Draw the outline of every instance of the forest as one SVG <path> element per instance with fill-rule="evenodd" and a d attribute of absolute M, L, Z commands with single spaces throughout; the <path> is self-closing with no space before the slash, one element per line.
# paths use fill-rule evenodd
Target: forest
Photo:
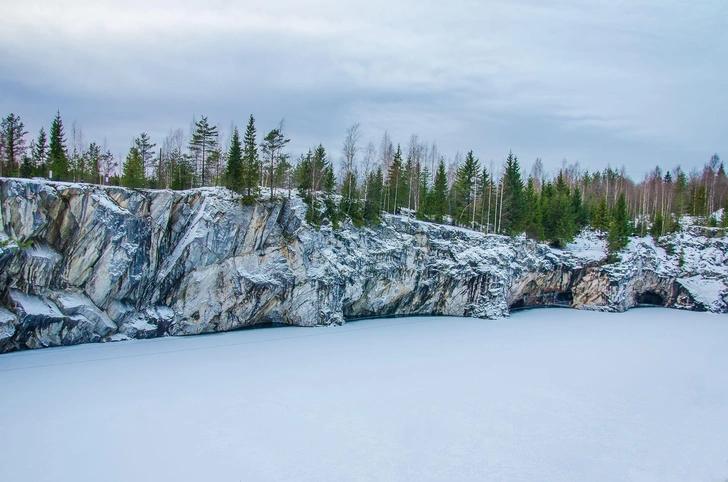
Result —
<path fill-rule="evenodd" d="M 224 186 L 241 194 L 244 202 L 251 202 L 261 195 L 262 186 L 271 200 L 275 197 L 290 197 L 295 189 L 309 206 L 308 221 L 314 225 L 329 224 L 336 226 L 345 218 L 357 225 L 380 223 L 382 213 L 404 214 L 423 220 L 460 226 L 489 233 L 526 236 L 559 247 L 569 242 L 586 226 L 606 233 L 612 253 L 624 247 L 630 234 L 660 236 L 680 229 L 679 218 L 690 214 L 698 225 L 728 227 L 728 216 L 714 216 L 721 209 L 728 211 L 728 181 L 723 163 L 715 153 L 700 170 L 684 171 L 679 165 L 667 171 L 657 166 L 637 182 L 627 177 L 624 168 L 590 172 L 565 161 L 556 174 L 545 173 L 542 161 L 537 158 L 529 169 L 522 168 L 516 154 L 509 152 L 502 163 L 481 162 L 472 150 L 447 159 L 435 145 L 412 135 L 405 145 L 395 143 L 385 131 L 379 144 L 363 142 L 359 123 L 346 129 L 338 160 L 320 144 L 294 158 L 288 151 L 284 121 L 261 137 L 251 114 L 243 133 L 234 125 L 227 141 L 221 140 L 221 128 L 204 116 L 194 119 L 187 134 L 182 128 L 170 130 L 159 146 L 144 132 L 134 139 L 124 159 L 117 159 L 104 143 L 85 143 L 82 130 L 74 121 L 68 140 L 59 111 L 48 128 L 30 140 L 20 117 L 11 113 L 0 122 L 0 176 L 50 179 L 141 188 L 181 190 L 204 186 Z"/>

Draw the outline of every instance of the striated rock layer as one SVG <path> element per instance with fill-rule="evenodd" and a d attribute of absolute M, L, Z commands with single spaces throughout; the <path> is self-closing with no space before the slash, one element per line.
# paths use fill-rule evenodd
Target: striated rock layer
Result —
<path fill-rule="evenodd" d="M 0 351 L 111 340 L 227 331 L 263 323 L 280 323 L 304 326 L 338 324 L 352 318 L 405 315 L 460 315 L 495 319 L 507 315 L 510 307 L 557 303 L 580 308 L 621 311 L 642 303 L 719 312 L 728 311 L 728 238 L 696 230 L 665 238 L 659 248 L 648 238 L 632 241 L 619 263 L 608 265 L 578 249 L 558 251 L 522 237 L 510 238 L 390 216 L 377 228 L 309 228 L 304 221 L 305 208 L 297 198 L 247 205 L 237 196 L 224 189 L 204 188 L 181 192 L 142 190 L 14 179 L 0 179 Z"/>

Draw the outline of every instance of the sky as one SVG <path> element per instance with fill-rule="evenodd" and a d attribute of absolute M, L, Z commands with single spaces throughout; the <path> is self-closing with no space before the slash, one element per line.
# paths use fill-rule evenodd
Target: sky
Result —
<path fill-rule="evenodd" d="M 18 114 L 32 137 L 60 111 L 69 138 L 74 120 L 88 142 L 107 140 L 112 153 L 125 155 L 136 136 L 146 131 L 159 146 L 172 127 L 188 130 L 193 116 L 205 115 L 228 136 L 234 122 L 243 130 L 249 115 L 254 114 L 259 134 L 271 130 L 284 118 L 290 153 L 294 156 L 321 142 L 337 161 L 347 128 L 359 122 L 363 144 L 372 141 L 377 145 L 386 130 L 395 143 L 407 144 L 412 134 L 436 146 L 448 159 L 472 149 L 482 163 L 500 165 L 512 149 L 527 172 L 538 156 L 550 173 L 567 161 L 590 171 L 622 166 L 636 180 L 658 164 L 667 170 L 679 164 L 686 170 L 702 166 L 714 152 L 728 157 L 728 3 L 724 0 L 681 1 L 667 0 L 602 0 L 384 1 L 308 1 L 148 0 L 144 1 L 28 0 L 0 2 L 0 115 Z"/>

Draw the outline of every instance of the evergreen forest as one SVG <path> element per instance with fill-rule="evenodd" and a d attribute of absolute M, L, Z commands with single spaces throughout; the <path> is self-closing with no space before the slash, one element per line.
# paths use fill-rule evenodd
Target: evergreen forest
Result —
<path fill-rule="evenodd" d="M 631 234 L 660 236 L 681 229 L 678 220 L 688 214 L 700 225 L 728 227 L 728 216 L 714 216 L 721 208 L 728 212 L 728 180 L 723 162 L 716 153 L 701 168 L 686 172 L 678 165 L 666 171 L 658 166 L 637 181 L 630 179 L 623 169 L 606 168 L 591 172 L 565 161 L 557 173 L 546 173 L 540 158 L 525 169 L 514 152 L 505 153 L 502 162 L 482 161 L 472 150 L 447 159 L 434 144 L 423 141 L 415 134 L 404 144 L 395 143 L 385 131 L 379 143 L 363 143 L 359 123 L 347 128 L 341 148 L 334 155 L 320 144 L 295 157 L 290 154 L 283 120 L 269 132 L 258 133 L 254 117 L 250 115 L 243 131 L 233 126 L 227 140 L 221 140 L 221 128 L 203 116 L 193 119 L 189 132 L 173 128 L 165 138 L 153 140 L 144 131 L 132 140 L 126 156 L 114 156 L 105 142 L 85 142 L 82 130 L 74 121 L 69 134 L 58 111 L 49 126 L 30 138 L 20 117 L 12 113 L 0 121 L 0 176 L 118 185 L 133 188 L 170 189 L 181 190 L 204 186 L 223 186 L 242 195 L 243 202 L 253 202 L 264 188 L 268 199 L 299 193 L 308 205 L 308 221 L 314 225 L 337 224 L 347 219 L 357 225 L 378 224 L 383 213 L 400 214 L 423 220 L 461 226 L 487 233 L 521 235 L 562 247 L 586 226 L 606 233 L 611 252 L 625 246 Z"/>

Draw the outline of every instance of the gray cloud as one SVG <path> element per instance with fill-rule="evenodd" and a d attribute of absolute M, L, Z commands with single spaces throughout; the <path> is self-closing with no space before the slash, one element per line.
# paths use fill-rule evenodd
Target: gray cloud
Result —
<path fill-rule="evenodd" d="M 347 125 L 359 121 L 367 138 L 376 142 L 386 129 L 396 142 L 406 143 L 411 133 L 437 143 L 446 155 L 471 149 L 482 159 L 500 162 L 511 148 L 527 167 L 538 155 L 549 169 L 556 169 L 564 158 L 590 169 L 624 165 L 635 178 L 656 164 L 669 168 L 679 163 L 689 168 L 704 163 L 713 152 L 726 152 L 725 120 L 728 100 L 725 84 L 728 37 L 728 11 L 724 0 L 710 0 L 695 4 L 673 1 L 521 1 L 387 2 L 382 0 L 346 2 L 276 0 L 263 2 L 172 2 L 35 1 L 7 4 L 0 19 L 0 53 L 5 62 L 0 73 L 0 110 L 21 115 L 32 134 L 49 123 L 57 108 L 68 124 L 77 118 L 89 140 L 107 136 L 114 152 L 124 152 L 138 132 L 146 131 L 159 143 L 171 127 L 187 128 L 193 115 L 204 114 L 226 128 L 234 120 L 243 125 L 251 112 L 258 118 L 259 131 L 270 129 L 284 116 L 295 153 L 321 141 L 337 155 Z"/>

